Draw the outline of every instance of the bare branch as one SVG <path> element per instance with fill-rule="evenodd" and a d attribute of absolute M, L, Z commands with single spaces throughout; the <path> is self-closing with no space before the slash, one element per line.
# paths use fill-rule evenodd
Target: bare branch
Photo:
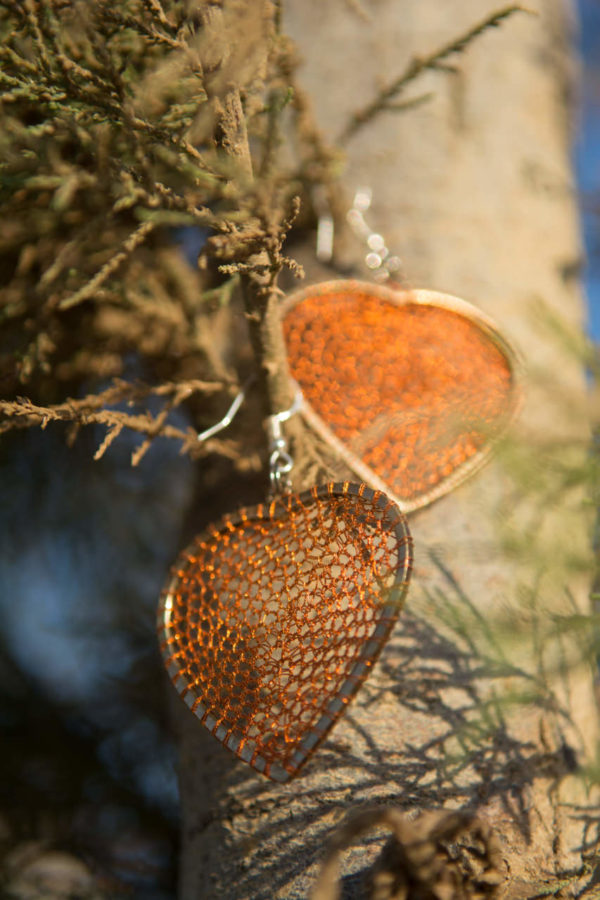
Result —
<path fill-rule="evenodd" d="M 90 298 L 112 274 L 116 271 L 123 261 L 129 257 L 137 247 L 141 245 L 154 227 L 154 222 L 146 221 L 141 224 L 133 231 L 122 245 L 121 250 L 113 255 L 109 261 L 85 284 L 73 294 L 60 301 L 59 308 L 65 310 L 73 307 Z"/>
<path fill-rule="evenodd" d="M 108 432 L 93 457 L 100 460 L 108 448 L 124 429 L 145 435 L 145 441 L 132 453 L 132 465 L 137 465 L 150 447 L 154 439 L 159 436 L 182 441 L 182 451 L 194 456 L 216 450 L 226 457 L 237 459 L 239 454 L 231 442 L 212 439 L 199 445 L 196 431 L 191 427 L 184 429 L 168 424 L 168 414 L 194 393 L 212 394 L 230 387 L 222 383 L 192 380 L 180 383 L 166 383 L 155 387 L 116 380 L 112 386 L 101 392 L 77 399 L 68 399 L 62 403 L 46 407 L 40 406 L 25 398 L 18 398 L 12 401 L 0 400 L 0 434 L 16 428 L 40 427 L 45 428 L 50 421 L 70 422 L 77 430 L 83 425 L 106 425 Z M 144 400 L 151 396 L 166 397 L 167 401 L 162 409 L 156 415 L 146 412 L 135 414 L 108 408 L 126 401 L 130 405 Z"/>
<path fill-rule="evenodd" d="M 464 52 L 471 43 L 489 29 L 497 27 L 502 21 L 516 12 L 531 12 L 521 5 L 510 5 L 494 12 L 479 23 L 426 57 L 414 57 L 399 77 L 381 89 L 372 101 L 353 115 L 339 137 L 339 143 L 344 144 L 363 126 L 372 120 L 377 114 L 390 108 L 389 103 L 407 86 L 427 70 L 438 70 L 442 68 L 441 64 L 450 56 Z"/>

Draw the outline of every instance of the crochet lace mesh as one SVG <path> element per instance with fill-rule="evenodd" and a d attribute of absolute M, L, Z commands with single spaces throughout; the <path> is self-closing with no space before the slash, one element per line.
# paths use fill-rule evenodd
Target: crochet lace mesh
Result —
<path fill-rule="evenodd" d="M 256 768 L 280 782 L 294 775 L 340 714 L 372 667 L 397 615 L 406 590 L 410 570 L 411 542 L 404 517 L 385 495 L 359 484 L 327 485 L 299 495 L 289 495 L 251 510 L 242 510 L 211 527 L 180 556 L 161 601 L 158 624 L 164 658 L 174 684 L 192 710 L 219 740 Z"/>
<path fill-rule="evenodd" d="M 339 441 L 387 484 L 393 494 L 415 509 L 443 482 L 469 466 L 500 432 L 515 404 L 515 382 L 512 361 L 500 336 L 475 318 L 440 305 L 411 302 L 410 292 L 402 303 L 387 302 L 368 288 L 346 286 L 316 286 L 288 306 L 283 323 L 291 371 L 311 407 Z"/>

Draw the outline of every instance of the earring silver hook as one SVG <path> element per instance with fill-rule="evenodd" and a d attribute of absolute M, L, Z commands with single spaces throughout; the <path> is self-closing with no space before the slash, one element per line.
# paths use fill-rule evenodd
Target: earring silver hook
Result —
<path fill-rule="evenodd" d="M 288 476 L 293 467 L 293 460 L 288 451 L 288 444 L 282 432 L 281 424 L 289 419 L 301 409 L 303 401 L 302 392 L 296 382 L 293 382 L 295 390 L 294 400 L 288 409 L 269 416 L 267 420 L 267 427 L 269 434 L 269 472 L 272 495 L 291 491 L 291 482 Z"/>
<path fill-rule="evenodd" d="M 248 389 L 257 378 L 253 373 L 245 382 L 231 404 L 224 417 L 215 424 L 197 435 L 197 441 L 203 442 L 228 427 L 234 419 L 242 404 L 246 396 Z"/>
<path fill-rule="evenodd" d="M 364 259 L 366 265 L 373 273 L 376 280 L 382 282 L 392 278 L 402 270 L 402 261 L 398 256 L 391 254 L 382 235 L 372 230 L 366 220 L 364 215 L 370 208 L 372 200 L 372 190 L 368 187 L 359 187 L 355 194 L 352 207 L 348 211 L 346 217 L 347 221 L 355 235 L 366 244 L 368 249 Z"/>
<path fill-rule="evenodd" d="M 267 428 L 269 435 L 269 475 L 271 486 L 271 493 L 276 494 L 291 490 L 291 483 L 288 476 L 293 467 L 293 460 L 288 451 L 288 445 L 281 428 L 282 423 L 287 421 L 301 409 L 303 401 L 302 392 L 296 382 L 292 382 L 295 391 L 293 402 L 289 408 L 269 416 L 267 420 Z M 256 381 L 256 376 L 252 375 L 246 381 L 236 396 L 222 419 L 197 435 L 197 440 L 202 443 L 228 427 L 233 421 L 245 399 L 248 389 Z"/>

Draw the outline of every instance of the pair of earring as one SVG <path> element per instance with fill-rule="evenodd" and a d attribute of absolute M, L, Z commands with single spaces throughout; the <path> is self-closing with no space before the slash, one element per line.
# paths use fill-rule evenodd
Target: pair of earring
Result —
<path fill-rule="evenodd" d="M 401 609 L 411 575 L 412 543 L 405 515 L 442 496 L 481 466 L 518 406 L 517 364 L 514 352 L 491 321 L 467 302 L 431 291 L 407 291 L 355 281 L 332 281 L 291 294 L 281 309 L 291 372 L 299 387 L 293 407 L 270 418 L 272 499 L 253 508 L 242 509 L 209 527 L 179 556 L 158 606 L 158 631 L 163 658 L 172 681 L 187 705 L 219 741 L 258 771 L 280 783 L 295 776 L 348 705 L 373 666 Z M 281 425 L 297 411 L 337 452 L 362 482 L 328 483 L 295 495 L 285 479 L 292 465 Z M 391 274 L 393 260 L 381 239 L 370 243 L 373 267 Z M 364 237 L 372 237 L 362 215 L 366 207 L 354 198 Z M 244 398 L 241 394 L 223 421 L 203 436 L 228 423 Z"/>

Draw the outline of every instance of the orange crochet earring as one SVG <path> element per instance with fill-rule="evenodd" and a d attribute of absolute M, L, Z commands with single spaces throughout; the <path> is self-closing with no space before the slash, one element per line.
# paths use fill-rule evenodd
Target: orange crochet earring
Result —
<path fill-rule="evenodd" d="M 391 281 L 401 262 L 387 251 L 383 238 L 368 227 L 363 216 L 370 202 L 370 193 L 364 189 L 358 192 L 348 218 L 356 233 L 367 242 L 366 262 L 383 284 L 346 280 L 313 285 L 289 296 L 283 303 L 282 316 L 291 372 L 305 395 L 303 415 L 360 478 L 379 489 L 387 491 L 404 512 L 413 511 L 444 495 L 481 466 L 519 407 L 517 355 L 492 321 L 471 304 L 446 294 L 425 290 L 405 290 Z"/>
<path fill-rule="evenodd" d="M 333 281 L 295 293 L 283 303 L 283 323 L 291 369 L 302 390 L 291 409 L 270 417 L 272 500 L 254 507 L 242 509 L 208 528 L 178 558 L 158 607 L 158 630 L 163 657 L 173 683 L 189 707 L 218 740 L 260 772 L 281 783 L 295 776 L 345 709 L 381 651 L 401 607 L 410 577 L 412 545 L 403 511 L 415 510 L 445 493 L 481 465 L 518 406 L 516 356 L 492 322 L 464 301 L 429 291 L 406 291 L 355 281 Z M 292 463 L 280 425 L 298 410 L 367 484 L 331 483 L 293 495 L 286 480 Z M 364 220 L 365 203 L 359 194 L 352 211 L 355 225 L 368 244 L 367 264 L 388 279 L 398 267 L 380 235 L 371 232 Z M 243 398 L 241 393 L 221 423 L 199 436 L 202 440 L 229 424 Z"/>
<path fill-rule="evenodd" d="M 295 408 L 271 417 L 271 481 L 275 496 L 270 502 L 239 510 L 210 526 L 178 557 L 160 601 L 157 622 L 161 651 L 171 680 L 187 705 L 218 740 L 250 765 L 272 779 L 282 783 L 295 776 L 347 706 L 373 666 L 400 611 L 410 578 L 411 541 L 405 518 L 391 499 L 363 484 L 330 483 L 296 494 L 286 492 L 286 477 L 292 463 L 280 427 Z"/>

